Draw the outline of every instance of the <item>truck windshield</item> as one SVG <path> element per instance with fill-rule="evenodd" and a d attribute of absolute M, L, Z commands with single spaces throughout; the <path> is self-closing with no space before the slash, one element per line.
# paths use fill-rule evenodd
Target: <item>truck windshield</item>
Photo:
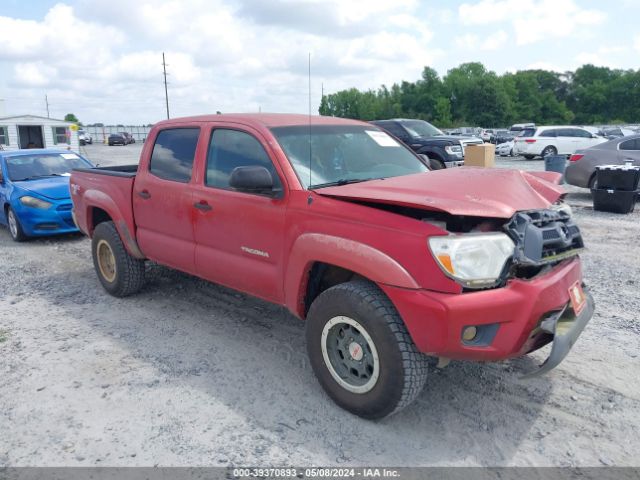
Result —
<path fill-rule="evenodd" d="M 308 126 L 299 126 L 275 127 L 271 129 L 289 160 L 303 186 L 310 189 L 333 185 L 337 185 L 424 172 L 429 170 L 415 155 L 387 134 L 372 126 L 346 125 L 318 125 Z"/>
<path fill-rule="evenodd" d="M 425 121 L 417 121 L 403 121 L 402 125 L 408 132 L 412 137 L 416 138 L 423 137 L 421 138 L 444 135 L 442 131 L 437 128 L 429 123 Z"/>
<path fill-rule="evenodd" d="M 6 157 L 9 180 L 18 181 L 50 176 L 66 176 L 75 168 L 89 168 L 93 165 L 75 153 L 70 152 L 57 154 L 35 154 L 10 156 Z"/>

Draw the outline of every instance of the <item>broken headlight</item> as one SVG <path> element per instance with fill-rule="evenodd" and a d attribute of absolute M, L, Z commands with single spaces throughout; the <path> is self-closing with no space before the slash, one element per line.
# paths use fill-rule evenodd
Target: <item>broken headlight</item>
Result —
<path fill-rule="evenodd" d="M 514 254 L 515 246 L 510 237 L 503 233 L 485 233 L 481 234 L 475 234 L 440 236 L 430 238 L 428 242 L 432 254 L 445 274 L 468 288 L 485 288 L 495 285 L 499 280 L 506 263 Z"/>

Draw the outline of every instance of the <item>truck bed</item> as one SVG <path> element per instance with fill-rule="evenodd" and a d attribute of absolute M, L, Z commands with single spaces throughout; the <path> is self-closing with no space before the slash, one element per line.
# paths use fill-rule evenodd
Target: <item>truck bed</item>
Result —
<path fill-rule="evenodd" d="M 83 168 L 79 168 L 72 170 L 75 172 L 80 172 L 114 176 L 124 177 L 131 178 L 136 176 L 138 168 L 138 164 L 131 164 L 133 165 L 111 166 L 105 167 Z"/>
<path fill-rule="evenodd" d="M 95 215 L 107 215 L 114 223 L 124 238 L 132 238 L 135 233 L 132 199 L 134 183 L 137 172 L 138 165 L 117 166 L 74 169 L 71 174 L 70 183 L 75 220 L 80 230 L 86 234 L 91 235 L 95 221 Z"/>

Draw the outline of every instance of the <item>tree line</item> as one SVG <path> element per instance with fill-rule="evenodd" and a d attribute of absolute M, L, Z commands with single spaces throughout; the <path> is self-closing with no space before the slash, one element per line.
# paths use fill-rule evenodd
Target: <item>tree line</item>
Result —
<path fill-rule="evenodd" d="M 640 70 L 621 70 L 587 64 L 572 72 L 558 73 L 539 69 L 499 75 L 486 69 L 482 63 L 475 62 L 463 64 L 450 70 L 442 79 L 434 69 L 425 67 L 419 80 L 413 82 L 403 81 L 388 88 L 384 85 L 377 90 L 360 91 L 356 87 L 322 96 L 319 113 L 323 115 L 369 120 L 403 117 L 424 119 L 442 128 L 466 125 L 488 127 L 505 126 L 521 122 L 534 122 L 538 124 L 581 124 L 585 125 L 635 123 L 640 122 Z"/>

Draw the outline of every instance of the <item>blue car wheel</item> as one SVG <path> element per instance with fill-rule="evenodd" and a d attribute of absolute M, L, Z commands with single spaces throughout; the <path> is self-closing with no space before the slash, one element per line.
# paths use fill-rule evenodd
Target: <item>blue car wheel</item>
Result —
<path fill-rule="evenodd" d="M 7 211 L 7 221 L 9 229 L 10 234 L 13 240 L 17 242 L 21 242 L 27 239 L 27 237 L 24 232 L 18 218 L 15 213 L 10 206 Z"/>

